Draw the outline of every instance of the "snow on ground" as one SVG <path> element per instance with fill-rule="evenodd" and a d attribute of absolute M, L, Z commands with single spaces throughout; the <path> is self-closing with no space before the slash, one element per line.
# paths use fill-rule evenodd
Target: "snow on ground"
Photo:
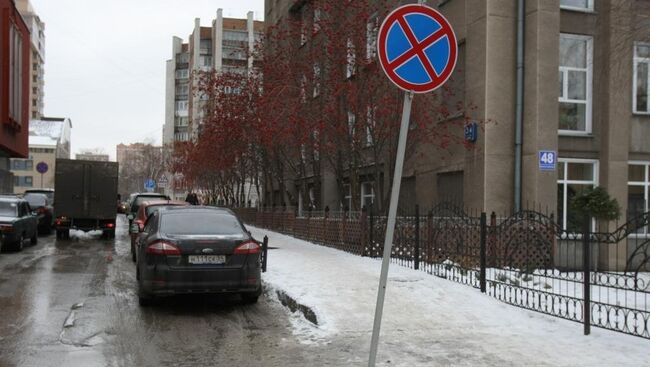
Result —
<path fill-rule="evenodd" d="M 386 366 L 460 365 L 468 366 L 640 366 L 648 364 L 649 340 L 595 328 L 590 336 L 583 336 L 581 324 L 511 306 L 500 302 L 470 287 L 391 264 L 380 342 L 378 364 Z M 317 245 L 263 229 L 249 227 L 254 237 L 261 240 L 266 234 L 269 238 L 268 272 L 263 276 L 266 287 L 282 291 L 315 312 L 319 325 L 314 326 L 297 314 L 293 315 L 295 333 L 303 342 L 329 346 L 334 353 L 347 354 L 346 365 L 362 366 L 366 364 L 374 315 L 381 261 L 365 258 Z"/>

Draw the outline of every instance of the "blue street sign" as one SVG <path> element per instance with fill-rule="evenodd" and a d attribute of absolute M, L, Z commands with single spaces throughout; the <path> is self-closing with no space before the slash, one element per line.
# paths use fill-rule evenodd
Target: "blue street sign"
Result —
<path fill-rule="evenodd" d="M 466 141 L 474 143 L 477 141 L 478 137 L 478 124 L 475 122 L 471 122 L 467 124 L 466 124 L 464 129 L 464 133 L 465 139 Z"/>
<path fill-rule="evenodd" d="M 144 183 L 144 188 L 147 190 L 151 190 L 155 189 L 156 185 L 155 181 L 152 179 L 147 179 Z"/>
<path fill-rule="evenodd" d="M 544 151 L 539 151 L 539 169 L 543 171 L 555 171 L 557 164 L 557 153 L 554 151 L 548 151 L 542 150 Z"/>
<path fill-rule="evenodd" d="M 386 18 L 379 31 L 378 46 L 379 60 L 385 72 L 391 81 L 404 90 L 419 93 L 424 93 L 432 91 L 444 84 L 452 74 L 456 64 L 458 51 L 455 33 L 447 19 L 439 12 L 427 6 L 410 4 L 397 8 Z"/>

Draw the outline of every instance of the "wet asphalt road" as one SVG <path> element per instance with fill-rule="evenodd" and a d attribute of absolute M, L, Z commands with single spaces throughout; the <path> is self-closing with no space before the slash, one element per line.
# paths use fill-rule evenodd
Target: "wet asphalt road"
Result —
<path fill-rule="evenodd" d="M 134 265 L 130 260 L 129 245 L 124 217 L 120 215 L 116 240 L 101 240 L 98 234 L 73 233 L 71 240 L 56 240 L 54 235 L 40 237 L 38 245 L 28 247 L 20 253 L 0 253 L 0 366 L 268 366 L 340 365 L 340 361 L 326 361 L 322 347 L 301 344 L 292 334 L 288 311 L 272 295 L 265 294 L 256 305 L 242 305 L 238 296 L 224 297 L 207 296 L 171 298 L 152 308 L 140 308 L 137 303 Z"/>

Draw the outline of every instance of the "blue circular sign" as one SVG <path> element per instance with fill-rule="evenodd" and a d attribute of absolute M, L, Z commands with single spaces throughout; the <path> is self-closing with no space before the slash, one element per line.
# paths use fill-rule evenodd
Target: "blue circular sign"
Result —
<path fill-rule="evenodd" d="M 144 184 L 144 188 L 147 189 L 154 189 L 156 184 L 155 185 L 155 181 L 152 179 L 147 179 Z"/>
<path fill-rule="evenodd" d="M 47 163 L 43 162 L 39 162 L 36 167 L 37 172 L 41 173 L 39 174 L 44 174 L 48 171 L 49 167 L 48 167 Z"/>

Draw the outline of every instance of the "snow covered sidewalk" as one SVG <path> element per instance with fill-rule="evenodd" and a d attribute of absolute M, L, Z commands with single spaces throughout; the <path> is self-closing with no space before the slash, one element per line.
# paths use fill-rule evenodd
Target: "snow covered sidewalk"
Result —
<path fill-rule="evenodd" d="M 500 302 L 470 287 L 391 264 L 379 351 L 378 364 L 384 366 L 629 366 L 648 365 L 650 341 L 640 338 L 595 328 L 590 336 L 583 336 L 581 324 L 521 309 Z M 332 353 L 340 355 L 341 366 L 363 366 L 367 361 L 381 263 L 377 260 L 356 256 L 262 229 L 249 227 L 254 237 L 261 240 L 266 234 L 269 238 L 268 272 L 262 276 L 267 288 L 285 293 L 299 303 L 312 309 L 318 320 L 318 327 L 309 322 L 297 311 L 293 316 L 294 334 L 307 344 L 325 345 Z"/>

